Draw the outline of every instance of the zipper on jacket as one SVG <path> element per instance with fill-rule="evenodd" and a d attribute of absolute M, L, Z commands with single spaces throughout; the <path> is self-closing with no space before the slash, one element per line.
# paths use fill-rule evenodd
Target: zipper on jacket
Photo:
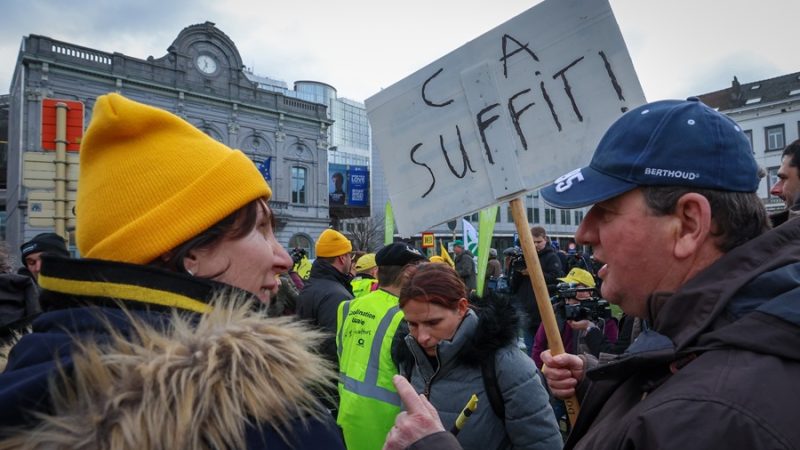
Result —
<path fill-rule="evenodd" d="M 426 398 L 430 399 L 430 393 L 432 384 L 436 376 L 439 372 L 441 368 L 441 362 L 438 355 L 438 345 L 436 351 L 436 355 L 437 367 L 430 379 L 430 380 L 426 382 L 425 388 L 423 393 Z"/>

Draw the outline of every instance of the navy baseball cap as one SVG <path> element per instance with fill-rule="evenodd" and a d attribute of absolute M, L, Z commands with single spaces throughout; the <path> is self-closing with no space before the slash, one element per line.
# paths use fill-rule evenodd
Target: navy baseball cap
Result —
<path fill-rule="evenodd" d="M 377 266 L 402 266 L 417 261 L 423 261 L 427 259 L 419 250 L 405 243 L 397 242 L 385 246 L 375 254 L 375 259 Z"/>
<path fill-rule="evenodd" d="M 603 201 L 632 190 L 639 186 L 683 186 L 739 192 L 756 192 L 760 181 L 758 170 L 749 141 L 739 126 L 731 119 L 700 102 L 697 98 L 692 97 L 685 100 L 664 100 L 643 105 L 628 112 L 612 124 L 599 143 L 589 166 L 574 170 L 556 179 L 553 184 L 542 189 L 541 194 L 546 202 L 559 208 L 579 208 Z"/>

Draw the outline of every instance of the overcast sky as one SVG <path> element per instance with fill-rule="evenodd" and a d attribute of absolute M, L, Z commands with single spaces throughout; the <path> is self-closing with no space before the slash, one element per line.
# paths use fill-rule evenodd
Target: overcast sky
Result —
<path fill-rule="evenodd" d="M 339 96 L 361 101 L 536 4 L 537 0 L 408 0 L 400 1 L 362 0 L 315 1 L 187 0 L 164 1 L 140 0 L 3 0 L 0 4 L 0 94 L 8 92 L 22 36 L 37 34 L 103 51 L 118 52 L 137 58 L 161 57 L 180 31 L 188 25 L 212 21 L 234 41 L 246 66 L 257 74 L 286 81 L 290 87 L 295 80 L 317 80 L 336 86 Z M 729 87 L 734 74 L 743 83 L 800 71 L 797 41 L 800 0 L 610 0 L 647 99 L 679 98 Z"/>

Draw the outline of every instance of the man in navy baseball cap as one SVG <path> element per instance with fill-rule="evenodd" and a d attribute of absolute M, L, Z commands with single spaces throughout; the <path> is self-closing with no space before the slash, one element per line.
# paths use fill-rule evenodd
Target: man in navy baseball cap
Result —
<path fill-rule="evenodd" d="M 601 295 L 626 313 L 646 320 L 649 327 L 627 350 L 628 356 L 592 370 L 593 359 L 564 354 L 553 356 L 548 351 L 542 354 L 545 376 L 554 395 L 565 398 L 575 393 L 576 384 L 592 384 L 565 448 L 616 449 L 621 441 L 629 448 L 725 448 L 777 446 L 800 441 L 800 428 L 782 418 L 800 402 L 796 381 L 800 375 L 800 262 L 800 221 L 791 221 L 771 231 L 763 204 L 757 194 L 760 173 L 748 141 L 737 123 L 694 98 L 650 103 L 627 112 L 612 125 L 601 140 L 588 167 L 569 172 L 541 191 L 546 202 L 565 209 L 593 205 L 576 231 L 576 242 L 593 246 L 594 258 L 604 263 L 598 274 L 602 279 Z M 764 422 L 770 424 L 769 443 L 765 442 Z M 702 431 L 686 425 L 703 423 Z"/>

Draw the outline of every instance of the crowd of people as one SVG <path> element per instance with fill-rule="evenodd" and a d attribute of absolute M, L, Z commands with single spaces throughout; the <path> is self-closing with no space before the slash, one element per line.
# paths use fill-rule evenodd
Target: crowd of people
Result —
<path fill-rule="evenodd" d="M 574 239 L 593 250 L 591 258 L 572 245 L 564 252 L 554 247 L 545 229 L 535 224 L 531 231 L 565 352 L 551 354 L 529 273 L 518 248 L 489 252 L 488 290 L 478 293 L 473 255 L 456 240 L 452 265 L 440 256 L 428 258 L 408 242 L 394 242 L 370 252 L 360 250 L 341 232 L 327 228 L 315 241 L 312 261 L 306 249 L 286 250 L 275 236 L 270 187 L 250 160 L 174 115 L 112 93 L 99 97 L 81 147 L 76 236 L 80 258 L 72 258 L 63 238 L 55 233 L 38 234 L 20 247 L 21 268 L 14 274 L 8 248 L 0 248 L 0 329 L 4 345 L 0 387 L 0 448 L 65 448 L 474 449 L 795 448 L 800 438 L 790 412 L 799 399 L 793 380 L 800 374 L 797 294 L 800 290 L 800 221 L 795 220 L 800 197 L 800 140 L 786 147 L 773 194 L 785 200 L 786 211 L 769 218 L 756 192 L 761 175 L 744 134 L 733 121 L 693 99 L 650 103 L 626 113 L 608 129 L 588 166 L 542 190 L 544 201 L 561 208 L 591 206 Z M 572 425 L 562 400 L 576 397 L 581 408 Z M 623 313 L 612 314 L 609 302 Z"/>

